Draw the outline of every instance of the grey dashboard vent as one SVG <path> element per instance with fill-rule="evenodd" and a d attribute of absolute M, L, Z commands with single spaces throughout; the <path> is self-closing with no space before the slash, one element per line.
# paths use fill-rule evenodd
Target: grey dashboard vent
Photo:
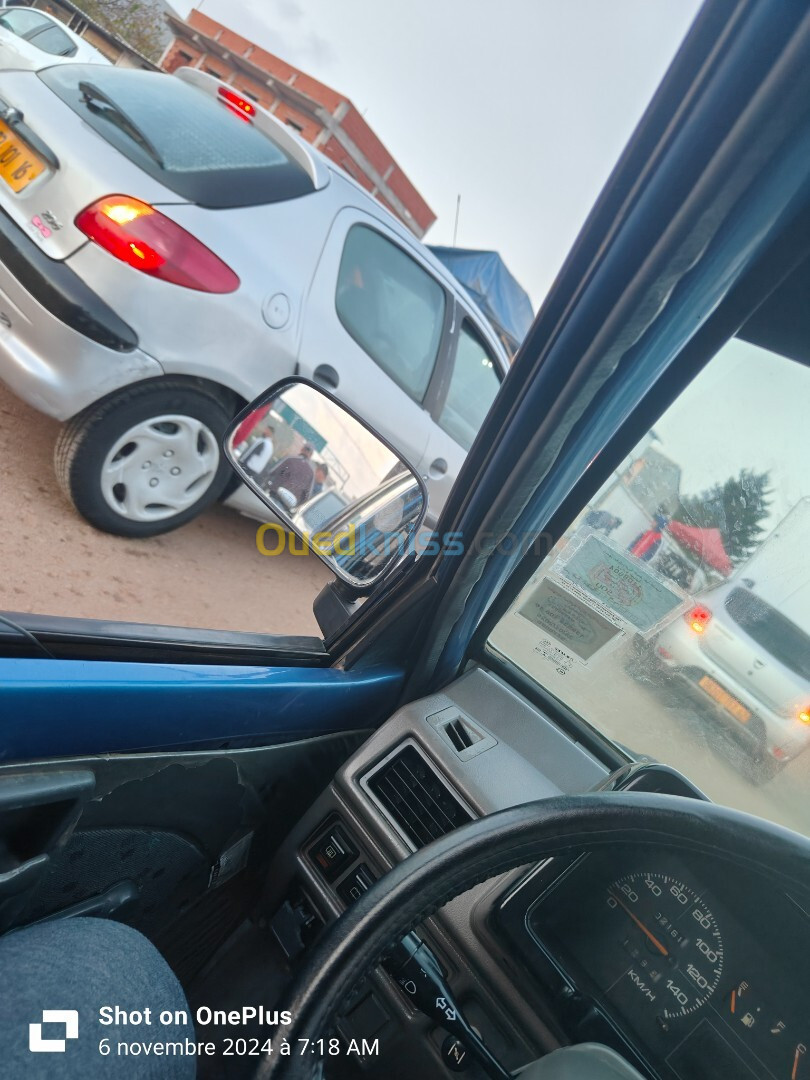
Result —
<path fill-rule="evenodd" d="M 417 849 L 472 820 L 473 816 L 461 803 L 414 744 L 407 744 L 374 770 L 365 780 L 365 785 L 385 812 Z"/>
<path fill-rule="evenodd" d="M 427 717 L 428 721 L 454 750 L 458 757 L 465 761 L 496 745 L 497 740 L 457 708 L 451 707 Z"/>

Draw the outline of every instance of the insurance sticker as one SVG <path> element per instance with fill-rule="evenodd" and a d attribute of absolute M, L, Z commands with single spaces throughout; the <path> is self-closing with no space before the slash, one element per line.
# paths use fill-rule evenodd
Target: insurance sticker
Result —
<path fill-rule="evenodd" d="M 664 583 L 661 577 L 637 558 L 613 545 L 602 537 L 591 534 L 563 560 L 559 560 L 553 569 L 640 632 L 647 633 L 684 602 L 680 592 Z"/>
<path fill-rule="evenodd" d="M 622 633 L 621 627 L 568 589 L 548 577 L 543 577 L 518 609 L 520 614 L 535 626 L 555 639 L 553 644 L 544 639 L 536 648 L 547 658 L 554 661 L 558 667 L 570 667 L 570 658 L 566 653 L 573 653 L 579 661 L 587 662 L 599 651 Z"/>

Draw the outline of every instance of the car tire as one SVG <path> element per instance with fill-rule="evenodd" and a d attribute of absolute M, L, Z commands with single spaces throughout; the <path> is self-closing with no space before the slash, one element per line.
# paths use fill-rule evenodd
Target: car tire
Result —
<path fill-rule="evenodd" d="M 168 378 L 130 386 L 85 409 L 64 426 L 55 445 L 54 464 L 58 482 L 79 513 L 97 529 L 123 537 L 144 538 L 166 533 L 189 522 L 221 496 L 233 474 L 220 448 L 223 436 L 238 404 L 206 384 Z"/>

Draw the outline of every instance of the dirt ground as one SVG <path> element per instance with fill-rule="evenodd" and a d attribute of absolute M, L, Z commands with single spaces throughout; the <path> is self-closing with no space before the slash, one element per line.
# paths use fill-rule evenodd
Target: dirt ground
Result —
<path fill-rule="evenodd" d="M 59 489 L 52 469 L 52 452 L 59 424 L 24 405 L 0 384 L 0 610 L 271 633 L 319 634 L 312 612 L 313 599 L 331 575 L 315 556 L 283 554 L 275 557 L 260 556 L 255 543 L 257 523 L 219 505 L 177 531 L 146 540 L 128 540 L 101 533 L 80 518 Z"/>

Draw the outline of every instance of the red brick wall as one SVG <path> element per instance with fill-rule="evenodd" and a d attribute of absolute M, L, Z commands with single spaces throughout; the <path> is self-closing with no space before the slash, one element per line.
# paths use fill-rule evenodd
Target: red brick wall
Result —
<path fill-rule="evenodd" d="M 171 73 L 183 66 L 193 66 L 202 54 L 200 50 L 194 48 L 191 44 L 184 41 L 175 41 L 164 60 L 163 65 L 163 69 Z M 180 55 L 182 53 L 193 56 L 191 62 Z"/>

